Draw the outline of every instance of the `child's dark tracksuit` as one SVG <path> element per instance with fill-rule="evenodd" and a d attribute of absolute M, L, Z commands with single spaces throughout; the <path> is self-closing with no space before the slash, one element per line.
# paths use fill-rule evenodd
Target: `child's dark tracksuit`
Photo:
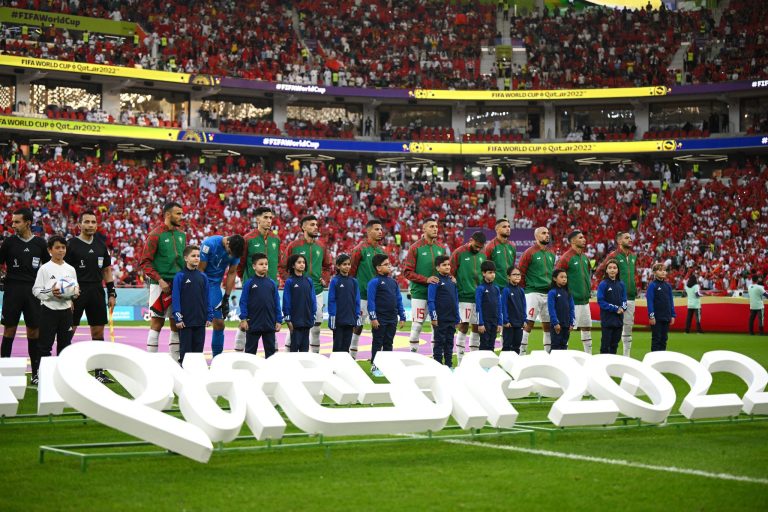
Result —
<path fill-rule="evenodd" d="M 405 321 L 405 314 L 400 290 L 395 280 L 388 276 L 377 275 L 369 282 L 367 290 L 367 306 L 370 319 L 379 321 L 379 328 L 372 330 L 372 360 L 375 365 L 375 355 L 379 350 L 392 351 L 394 338 L 399 317 L 400 321 Z"/>
<path fill-rule="evenodd" d="M 206 323 L 213 320 L 213 309 L 209 303 L 209 289 L 207 276 L 198 270 L 192 270 L 184 267 L 174 278 L 172 285 L 172 310 L 176 323 L 184 322 L 184 328 L 179 330 L 180 355 L 179 362 L 183 363 L 185 354 L 189 352 L 203 352 L 205 340 Z"/>
<path fill-rule="evenodd" d="M 550 317 L 551 327 L 550 331 L 551 335 L 551 350 L 567 350 L 571 327 L 575 322 L 575 306 L 573 298 L 566 288 L 555 287 L 548 292 L 547 304 Z M 561 329 L 559 334 L 555 332 L 554 326 L 559 324 Z"/>
<path fill-rule="evenodd" d="M 263 341 L 265 357 L 269 357 L 276 352 L 275 333 L 275 325 L 283 322 L 277 283 L 268 277 L 255 276 L 244 283 L 240 299 L 240 318 L 248 321 L 248 327 L 246 338 L 245 352 L 256 354 L 259 338 Z"/>
<path fill-rule="evenodd" d="M 509 284 L 502 292 L 502 324 L 511 324 L 511 327 L 504 327 L 502 333 L 502 351 L 513 351 L 519 353 L 522 341 L 523 333 L 523 326 L 526 321 L 526 307 L 525 290 L 519 286 Z"/>
<path fill-rule="evenodd" d="M 358 282 L 354 277 L 339 275 L 334 276 L 329 285 L 328 302 L 329 327 L 333 332 L 333 352 L 349 352 L 354 327 L 360 325 L 361 315 L 361 300 Z"/>
<path fill-rule="evenodd" d="M 428 312 L 432 321 L 437 321 L 438 326 L 434 328 L 433 343 L 433 358 L 442 364 L 452 367 L 452 360 L 455 330 L 457 325 L 460 321 L 458 305 L 458 288 L 450 276 L 438 275 L 439 283 L 428 285 L 428 295 L 427 302 Z"/>
<path fill-rule="evenodd" d="M 655 319 L 655 325 L 651 326 L 652 334 L 651 351 L 659 351 L 666 350 L 667 346 L 668 334 L 671 319 L 676 317 L 671 286 L 665 281 L 655 279 L 648 287 L 646 294 L 649 318 Z"/>
<path fill-rule="evenodd" d="M 285 321 L 292 323 L 292 331 L 290 337 L 290 352 L 309 352 L 309 331 L 314 326 L 317 306 L 313 282 L 308 276 L 301 276 L 291 276 L 286 280 L 283 292 L 283 314 Z"/>
<path fill-rule="evenodd" d="M 484 281 L 477 286 L 475 295 L 476 309 L 478 317 L 478 325 L 485 326 L 485 332 L 480 334 L 480 350 L 494 350 L 498 327 L 502 319 L 502 304 L 500 291 L 496 285 L 492 283 L 488 283 Z"/>
<path fill-rule="evenodd" d="M 601 332 L 601 341 L 600 354 L 616 354 L 619 342 L 621 338 L 623 326 L 623 316 L 617 313 L 618 309 L 623 308 L 626 312 L 627 304 L 627 300 L 626 289 L 623 282 L 617 279 L 612 280 L 607 277 L 599 284 L 597 291 L 597 301 L 600 308 Z"/>

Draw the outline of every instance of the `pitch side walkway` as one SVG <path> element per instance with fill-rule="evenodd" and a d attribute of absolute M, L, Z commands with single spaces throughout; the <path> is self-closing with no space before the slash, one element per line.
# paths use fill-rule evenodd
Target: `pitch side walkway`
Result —
<path fill-rule="evenodd" d="M 132 326 L 130 327 L 115 327 L 115 342 L 134 346 L 141 349 L 146 349 L 147 327 Z M 27 357 L 27 350 L 26 331 L 23 326 L 19 326 L 13 345 L 12 356 L 17 357 Z M 369 359 L 371 354 L 371 336 L 369 330 L 364 330 L 359 343 L 358 360 Z M 409 336 L 408 330 L 396 334 L 394 341 L 394 349 L 398 351 L 410 351 Z M 321 354 L 328 354 L 332 352 L 332 332 L 324 328 L 321 333 Z M 421 334 L 420 354 L 432 356 L 431 334 Z M 236 332 L 236 328 L 227 328 L 225 332 L 225 338 L 224 351 L 233 351 Z M 81 326 L 76 333 L 72 343 L 90 340 L 90 332 L 87 326 Z M 159 346 L 161 352 L 168 352 L 168 339 L 170 331 L 167 326 L 161 331 Z M 288 331 L 284 325 L 282 332 L 277 333 L 277 339 L 279 350 L 284 347 Z M 207 329 L 205 352 L 210 358 L 210 345 L 211 329 Z M 109 329 L 105 327 L 105 337 L 109 340 Z M 263 356 L 263 351 L 260 343 L 258 355 Z"/>

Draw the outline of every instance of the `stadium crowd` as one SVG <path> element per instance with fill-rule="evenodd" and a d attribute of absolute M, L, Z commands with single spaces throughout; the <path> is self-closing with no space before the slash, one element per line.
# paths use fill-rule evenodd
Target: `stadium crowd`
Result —
<path fill-rule="evenodd" d="M 339 2 L 303 0 L 291 3 L 269 0 L 239 2 L 215 1 L 118 2 L 106 0 L 53 1 L 5 0 L 2 5 L 138 23 L 146 33 L 124 38 L 79 32 L 50 26 L 39 31 L 16 25 L 5 25 L 0 53 L 55 59 L 294 83 L 366 87 L 411 87 L 469 89 L 494 89 L 500 78 L 509 80 L 508 88 L 519 89 L 669 85 L 682 82 L 684 72 L 693 83 L 768 77 L 768 58 L 762 50 L 766 36 L 765 11 L 756 2 L 733 0 L 717 25 L 711 10 L 616 10 L 599 7 L 510 17 L 510 34 L 496 33 L 496 11 L 491 3 L 400 1 Z M 494 66 L 489 74 L 480 74 L 481 48 L 492 46 L 507 35 L 525 46 L 528 58 L 526 65 Z M 683 41 L 689 44 L 682 69 L 666 69 Z"/>
<path fill-rule="evenodd" d="M 662 6 L 661 10 L 639 9 L 635 11 L 600 8 L 577 11 L 572 8 L 563 13 L 550 13 L 545 9 L 542 16 L 512 17 L 510 36 L 524 43 L 528 57 L 527 67 L 511 68 L 507 70 L 511 77 L 511 88 L 553 89 L 560 88 L 630 87 L 648 85 L 672 85 L 677 78 L 675 71 L 667 72 L 668 67 L 683 38 L 690 39 L 703 28 L 709 30 L 715 25 L 710 12 L 704 9 L 697 11 L 668 11 Z"/>
<path fill-rule="evenodd" d="M 686 57 L 686 71 L 690 73 L 694 82 L 713 82 L 751 78 L 768 78 L 768 56 L 764 50 L 768 33 L 768 15 L 761 4 L 747 0 L 732 0 L 724 12 L 715 31 L 698 38 Z"/>
<path fill-rule="evenodd" d="M 317 55 L 330 70 L 343 70 L 345 83 L 358 86 L 445 88 L 478 88 L 482 44 L 490 44 L 495 34 L 495 13 L 492 4 L 453 2 L 428 2 L 413 0 L 404 0 L 396 3 L 374 0 L 363 3 L 348 0 L 340 2 L 301 0 L 296 4 L 300 17 L 299 32 L 305 40 L 309 39 L 317 42 Z"/>
<path fill-rule="evenodd" d="M 361 239 L 365 223 L 371 216 L 381 219 L 388 233 L 387 244 L 395 261 L 401 261 L 410 244 L 419 239 L 421 221 L 428 217 L 441 219 L 441 240 L 453 249 L 463 243 L 465 228 L 493 228 L 496 215 L 496 201 L 510 200 L 513 226 L 523 228 L 549 225 L 560 252 L 566 248 L 561 239 L 574 228 L 585 229 L 589 242 L 588 256 L 598 262 L 614 247 L 613 234 L 622 229 L 634 233 L 640 276 L 645 283 L 650 279 L 652 263 L 665 260 L 671 268 L 670 280 L 678 290 L 693 269 L 711 289 L 726 290 L 741 288 L 752 273 L 768 274 L 768 168 L 760 159 L 730 168 L 723 179 L 683 179 L 677 186 L 657 188 L 650 181 L 610 180 L 595 188 L 565 173 L 562 180 L 553 179 L 550 171 L 529 169 L 516 173 L 506 195 L 494 179 L 480 184 L 454 171 L 455 186 L 420 180 L 408 182 L 370 179 L 382 174 L 366 175 L 360 166 L 277 161 L 268 169 L 264 161 L 230 157 L 201 164 L 198 158 L 177 159 L 169 153 L 159 154 L 153 163 L 141 164 L 123 158 L 107 164 L 57 148 L 41 152 L 37 158 L 17 161 L 14 173 L 7 161 L 2 164 L 6 172 L 0 177 L 5 235 L 11 234 L 10 212 L 24 204 L 34 207 L 37 234 L 74 233 L 77 215 L 85 209 L 97 209 L 102 232 L 115 256 L 116 283 L 129 286 L 143 284 L 136 261 L 149 230 L 157 223 L 164 200 L 178 200 L 185 209 L 185 226 L 191 242 L 200 242 L 205 236 L 248 232 L 253 226 L 252 213 L 260 204 L 272 205 L 276 215 L 275 230 L 289 242 L 298 232 L 297 219 L 310 212 L 322 219 L 322 240 L 332 254 L 347 252 Z M 642 178 L 652 172 L 648 169 L 638 169 L 632 175 Z M 601 170 L 599 176 L 618 178 Z M 664 171 L 665 180 L 670 181 L 670 172 Z M 401 286 L 406 281 L 398 275 Z"/>
<path fill-rule="evenodd" d="M 577 228 L 585 229 L 589 242 L 587 255 L 597 263 L 614 248 L 613 234 L 624 229 L 633 233 L 638 260 L 637 265 L 643 287 L 653 279 L 651 268 L 654 262 L 663 261 L 670 268 L 669 279 L 674 289 L 681 290 L 688 276 L 693 272 L 702 280 L 703 288 L 725 291 L 745 288 L 753 274 L 768 275 L 768 166 L 761 160 L 747 161 L 744 165 L 727 169 L 724 179 L 699 180 L 689 176 L 674 187 L 656 187 L 644 181 L 615 181 L 612 186 L 588 187 L 581 182 L 547 180 L 546 184 L 523 181 L 520 185 L 512 183 L 510 196 L 516 225 L 520 227 L 548 226 L 553 233 L 561 235 Z"/>
<path fill-rule="evenodd" d="M 71 233 L 76 227 L 75 219 L 85 208 L 99 211 L 101 230 L 115 256 L 116 282 L 122 285 L 141 285 L 137 263 L 146 235 L 156 223 L 164 198 L 180 202 L 186 211 L 185 226 L 192 243 L 214 234 L 244 233 L 252 229 L 252 211 L 261 204 L 272 205 L 276 216 L 275 226 L 280 236 L 292 238 L 298 231 L 298 219 L 309 212 L 323 219 L 322 240 L 332 253 L 348 252 L 361 238 L 368 210 L 380 215 L 389 228 L 392 256 L 399 259 L 407 244 L 418 237 L 420 220 L 427 216 L 437 216 L 444 220 L 450 244 L 458 243 L 467 217 L 470 225 L 481 225 L 494 217 L 488 188 L 476 192 L 474 183 L 467 181 L 455 190 L 444 189 L 438 185 L 420 182 L 406 188 L 401 184 L 391 186 L 385 182 L 373 182 L 349 164 L 338 175 L 323 164 L 306 163 L 293 166 L 278 161 L 272 169 L 265 169 L 262 162 L 230 157 L 208 165 L 201 165 L 199 160 L 174 159 L 171 154 L 160 155 L 153 164 L 140 165 L 124 160 L 103 164 L 92 158 L 79 158 L 59 146 L 37 159 L 18 161 L 18 170 L 11 173 L 6 161 L 3 167 L 6 171 L 0 178 L 6 235 L 10 234 L 10 213 L 22 204 L 30 205 L 35 211 L 35 229 L 38 234 Z"/>

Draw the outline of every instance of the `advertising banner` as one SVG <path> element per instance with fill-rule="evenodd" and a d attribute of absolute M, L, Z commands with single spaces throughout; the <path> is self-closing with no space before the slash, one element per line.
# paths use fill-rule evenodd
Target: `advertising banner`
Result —
<path fill-rule="evenodd" d="M 763 91 L 768 89 L 768 80 L 748 80 L 702 84 L 696 84 L 677 86 L 670 88 L 668 95 L 672 96 L 676 95 L 711 94 L 717 94 L 734 92 L 753 91 Z"/>
<path fill-rule="evenodd" d="M 0 130 L 5 129 L 50 132 L 65 133 L 70 134 L 127 138 L 132 139 L 173 141 L 178 140 L 179 129 L 156 128 L 110 124 L 102 123 L 94 123 L 65 120 L 34 118 L 25 118 L 13 116 L 0 116 Z"/>
<path fill-rule="evenodd" d="M 434 143 L 426 142 L 409 144 L 410 152 L 416 154 L 424 153 L 439 154 L 485 155 L 494 154 L 546 155 L 563 154 L 596 154 L 674 151 L 677 145 L 675 140 L 659 140 L 657 141 L 601 142 L 536 143 L 472 143 L 468 144 L 448 143 Z"/>
<path fill-rule="evenodd" d="M 410 145 L 406 142 L 377 142 L 331 139 L 297 139 L 281 137 L 269 137 L 241 134 L 217 133 L 189 130 L 179 132 L 179 140 L 195 142 L 270 148 L 304 151 L 344 151 L 390 153 L 407 153 Z"/>
<path fill-rule="evenodd" d="M 205 75 L 193 75 L 186 73 L 176 73 L 135 68 L 67 61 L 63 61 L 6 55 L 0 55 L 0 66 L 9 66 L 33 69 L 76 73 L 90 75 L 99 75 L 126 78 L 169 82 L 183 84 L 190 83 L 202 85 L 215 85 L 219 79 Z"/>
<path fill-rule="evenodd" d="M 42 27 L 52 25 L 58 28 L 64 28 L 83 32 L 87 31 L 96 33 L 120 36 L 130 36 L 141 31 L 136 23 L 70 15 L 52 12 L 46 12 L 6 7 L 0 7 L 0 22 L 4 23 Z"/>
<path fill-rule="evenodd" d="M 588 99 L 659 97 L 667 95 L 669 89 L 664 86 L 655 86 L 651 87 L 620 88 L 600 89 L 562 89 L 554 90 L 478 91 L 450 90 L 417 89 L 412 92 L 414 98 L 426 100 L 479 101 L 552 101 Z"/>
<path fill-rule="evenodd" d="M 701 139 L 681 140 L 677 142 L 679 151 L 692 150 L 715 150 L 741 148 L 762 147 L 768 147 L 768 136 L 762 135 L 760 136 L 734 137 L 713 139 L 709 138 L 705 139 Z"/>

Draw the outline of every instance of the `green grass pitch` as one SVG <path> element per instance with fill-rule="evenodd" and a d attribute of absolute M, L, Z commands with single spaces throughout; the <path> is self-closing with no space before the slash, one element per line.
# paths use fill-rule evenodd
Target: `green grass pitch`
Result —
<path fill-rule="evenodd" d="M 123 441 L 130 437 L 92 422 L 66 422 L 19 424 L 7 419 L 0 427 L 0 511 L 136 510 L 203 511 L 262 510 L 290 511 L 403 510 L 425 511 L 476 510 L 711 510 L 768 511 L 768 421 L 638 428 L 621 430 L 565 431 L 554 436 L 538 433 L 533 451 L 527 435 L 450 441 L 436 439 L 373 444 L 357 444 L 248 452 L 214 453 L 207 465 L 178 456 L 94 460 L 83 474 L 76 459 L 49 454 L 44 464 L 38 462 L 39 445 Z M 768 368 L 768 337 L 725 334 L 685 335 L 671 334 L 669 348 L 698 358 L 707 351 L 725 349 L 741 352 Z M 520 422 L 545 419 L 550 405 L 533 401 L 517 406 Z M 710 392 L 744 392 L 746 386 L 734 376 L 717 373 Z M 650 346 L 650 332 L 638 331 L 635 336 L 632 357 L 641 359 Z M 35 389 L 29 389 L 18 413 L 34 413 L 37 398 Z M 682 380 L 668 376 L 678 392 L 678 405 L 689 389 Z M 541 332 L 533 332 L 531 349 L 541 348 Z M 580 349 L 578 335 L 572 337 L 572 348 Z M 599 331 L 595 331 L 595 347 L 599 346 Z"/>

